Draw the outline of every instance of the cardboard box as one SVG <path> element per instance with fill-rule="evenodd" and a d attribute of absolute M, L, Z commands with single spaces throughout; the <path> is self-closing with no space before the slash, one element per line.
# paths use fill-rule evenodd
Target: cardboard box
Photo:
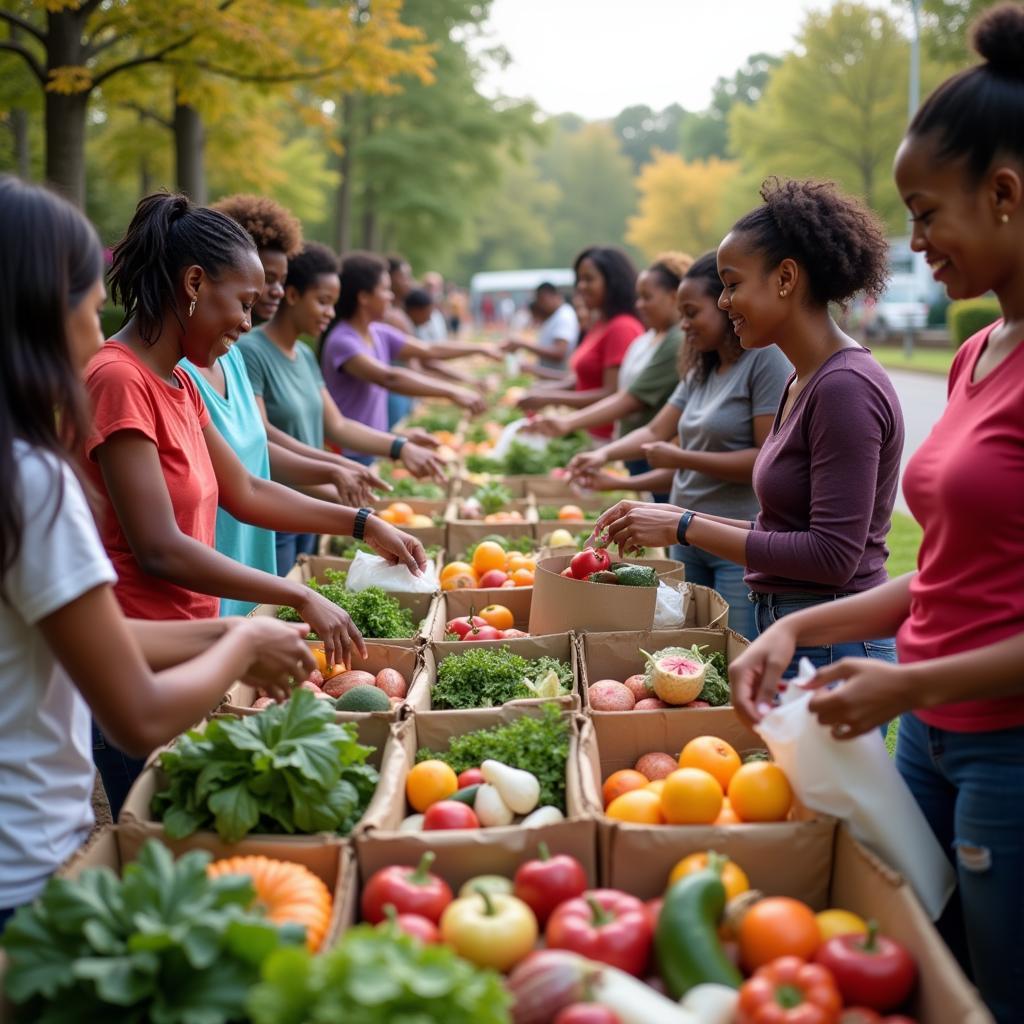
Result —
<path fill-rule="evenodd" d="M 547 633 L 567 631 L 586 632 L 642 631 L 651 629 L 654 617 L 658 587 L 625 587 L 620 585 L 591 583 L 561 576 L 561 572 L 571 562 L 571 555 L 543 559 L 537 563 L 530 623 L 530 633 Z M 632 564 L 652 566 L 658 574 L 659 580 L 686 589 L 686 627 L 703 628 L 727 625 L 728 606 L 722 597 L 712 590 L 683 582 L 682 566 L 673 560 L 629 559 Z"/>
<path fill-rule="evenodd" d="M 469 615 L 471 610 L 476 614 L 489 605 L 496 604 L 507 607 L 514 617 L 513 627 L 528 632 L 529 618 L 533 592 L 532 586 L 511 588 L 483 588 L 446 591 L 441 595 L 430 638 L 434 642 L 443 642 L 445 638 L 445 625 L 452 619 Z"/>
<path fill-rule="evenodd" d="M 523 516 L 523 521 L 505 522 L 485 522 L 482 518 L 478 520 L 458 519 L 458 501 L 453 499 L 449 506 L 446 516 L 447 521 L 444 545 L 449 552 L 458 553 L 464 552 L 470 545 L 474 545 L 490 535 L 498 535 L 506 537 L 535 537 L 536 519 L 536 509 L 528 499 L 514 499 L 505 511 L 519 511 Z"/>
<path fill-rule="evenodd" d="M 573 687 L 571 693 L 556 700 L 552 698 L 536 698 L 511 701 L 502 706 L 510 708 L 530 707 L 555 702 L 574 712 L 581 708 L 577 646 L 573 635 L 567 633 L 499 641 L 447 642 L 431 642 L 423 649 L 421 666 L 406 701 L 414 714 L 430 713 L 447 716 L 460 715 L 478 715 L 493 708 L 449 710 L 432 710 L 431 692 L 437 677 L 437 668 L 446 658 L 463 654 L 470 648 L 479 647 L 494 649 L 508 648 L 510 652 L 531 660 L 546 656 L 569 662 L 573 671 Z M 466 729 L 482 728 L 487 725 L 472 724 L 467 718 Z"/>
<path fill-rule="evenodd" d="M 445 750 L 451 738 L 472 730 L 506 724 L 525 714 L 538 714 L 539 708 L 506 707 L 483 712 L 420 713 L 395 726 L 391 739 L 405 757 L 388 761 L 388 771 L 396 777 L 387 779 L 386 790 L 397 797 L 382 817 L 356 831 L 355 846 L 360 874 L 363 880 L 378 869 L 394 864 L 416 865 L 425 851 L 432 850 L 437 858 L 431 870 L 440 871 L 455 890 L 470 878 L 483 873 L 511 874 L 522 860 L 532 858 L 543 840 L 553 853 L 569 853 L 579 858 L 591 880 L 599 878 L 594 820 L 586 812 L 580 791 L 579 745 L 593 742 L 590 723 L 569 715 L 572 726 L 567 772 L 567 820 L 555 824 L 527 830 L 518 825 L 482 829 L 403 833 L 396 830 L 407 814 L 404 792 L 405 775 L 415 762 L 416 751 L 423 747 L 435 750 Z"/>

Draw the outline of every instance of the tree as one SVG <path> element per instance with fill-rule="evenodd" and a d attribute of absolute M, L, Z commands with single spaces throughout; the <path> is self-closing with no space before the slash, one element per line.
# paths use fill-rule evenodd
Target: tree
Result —
<path fill-rule="evenodd" d="M 964 63 L 970 59 L 969 32 L 970 23 L 984 10 L 1000 0 L 923 0 L 921 22 L 922 36 L 930 55 L 939 60 L 946 60 Z M 909 6 L 909 0 L 904 0 L 904 5 Z"/>
<path fill-rule="evenodd" d="M 737 163 L 713 157 L 705 161 L 687 162 L 677 154 L 657 151 L 650 163 L 642 168 L 637 178 L 638 210 L 628 221 L 626 239 L 649 259 L 665 250 L 683 250 L 695 256 L 718 244 L 724 231 L 722 223 L 723 198 L 739 170 Z"/>
<path fill-rule="evenodd" d="M 671 151 L 677 148 L 681 132 L 691 115 L 678 104 L 672 104 L 660 112 L 656 112 L 646 105 L 636 105 L 625 108 L 613 119 L 612 127 L 619 139 L 623 153 L 632 161 L 635 171 L 651 160 L 653 149 Z"/>

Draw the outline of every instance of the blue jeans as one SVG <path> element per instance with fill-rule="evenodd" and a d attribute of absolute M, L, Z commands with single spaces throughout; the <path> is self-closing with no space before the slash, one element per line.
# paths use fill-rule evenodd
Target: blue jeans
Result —
<path fill-rule="evenodd" d="M 413 397 L 393 392 L 388 392 L 388 423 L 389 429 L 408 415 L 412 408 L 415 400 Z"/>
<path fill-rule="evenodd" d="M 276 532 L 275 542 L 277 569 L 278 576 L 285 576 L 294 565 L 299 554 L 315 554 L 318 546 L 318 535 Z"/>
<path fill-rule="evenodd" d="M 938 926 L 955 954 L 960 955 L 993 1015 L 1002 1024 L 1024 1022 L 1024 959 L 1020 952 L 1024 928 L 1024 726 L 988 732 L 958 733 L 928 726 L 910 712 L 901 716 L 896 758 L 897 767 L 958 873 L 959 889 Z"/>
<path fill-rule="evenodd" d="M 113 818 L 115 822 L 132 785 L 141 773 L 145 763 L 145 759 L 131 757 L 112 745 L 110 741 L 103 735 L 94 721 L 92 725 L 93 747 L 93 760 L 101 778 Z"/>
<path fill-rule="evenodd" d="M 745 567 L 694 547 L 675 544 L 670 547 L 670 557 L 683 563 L 686 568 L 686 581 L 715 589 L 729 604 L 729 627 L 749 640 L 754 638 L 754 608 L 749 599 L 749 590 L 744 581 Z"/>

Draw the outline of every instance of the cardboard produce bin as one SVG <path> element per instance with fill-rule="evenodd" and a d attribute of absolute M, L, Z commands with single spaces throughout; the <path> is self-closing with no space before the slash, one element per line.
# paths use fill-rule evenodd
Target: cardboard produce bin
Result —
<path fill-rule="evenodd" d="M 444 546 L 450 552 L 458 553 L 492 535 L 498 535 L 506 537 L 525 537 L 534 538 L 536 534 L 536 509 L 528 499 L 514 499 L 505 511 L 519 511 L 523 516 L 523 521 L 503 522 L 485 522 L 482 518 L 478 520 L 458 519 L 458 501 L 453 499 L 448 508 Z"/>
<path fill-rule="evenodd" d="M 469 615 L 471 610 L 478 615 L 481 609 L 493 604 L 505 606 L 514 616 L 513 627 L 528 632 L 529 618 L 533 592 L 532 586 L 511 588 L 484 588 L 446 591 L 441 595 L 430 638 L 434 642 L 444 642 L 446 623 L 453 619 Z"/>
<path fill-rule="evenodd" d="M 389 761 L 386 788 L 394 800 L 385 813 L 355 833 L 355 849 L 361 878 L 365 881 L 375 870 L 394 864 L 416 865 L 425 851 L 432 850 L 437 858 L 431 870 L 441 873 L 456 891 L 466 880 L 482 873 L 512 874 L 520 862 L 535 856 L 540 842 L 546 842 L 552 853 L 568 853 L 579 858 L 592 882 L 599 879 L 595 823 L 587 812 L 580 793 L 579 746 L 593 742 L 590 724 L 567 713 L 572 724 L 567 765 L 566 821 L 530 829 L 517 826 L 407 833 L 397 831 L 406 814 L 405 779 L 419 748 L 445 750 L 451 738 L 476 729 L 506 724 L 523 715 L 537 714 L 540 710 L 508 707 L 487 711 L 486 717 L 465 718 L 468 712 L 418 714 L 394 727 L 392 737 L 394 745 L 404 756 Z"/>

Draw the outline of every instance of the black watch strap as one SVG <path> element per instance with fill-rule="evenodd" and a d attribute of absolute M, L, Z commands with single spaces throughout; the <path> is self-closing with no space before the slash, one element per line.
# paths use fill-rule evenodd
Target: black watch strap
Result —
<path fill-rule="evenodd" d="M 373 510 L 369 508 L 360 508 L 357 512 L 354 520 L 352 535 L 355 540 L 363 540 L 365 532 L 366 523 L 369 517 L 373 514 Z"/>
<path fill-rule="evenodd" d="M 686 510 L 681 517 L 677 526 L 676 536 L 679 543 L 684 546 L 689 546 L 685 538 L 686 534 L 691 522 L 696 514 L 693 510 Z"/>
<path fill-rule="evenodd" d="M 399 456 L 402 449 L 407 442 L 407 438 L 400 436 L 396 436 L 394 440 L 392 441 L 389 454 L 391 459 L 397 459 Z"/>

